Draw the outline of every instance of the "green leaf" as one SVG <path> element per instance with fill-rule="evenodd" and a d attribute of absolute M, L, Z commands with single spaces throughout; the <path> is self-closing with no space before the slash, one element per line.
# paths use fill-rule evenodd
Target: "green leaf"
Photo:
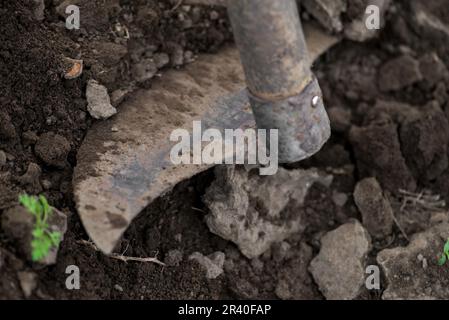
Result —
<path fill-rule="evenodd" d="M 62 237 L 60 232 L 53 232 L 49 234 L 51 240 L 53 245 L 56 247 L 58 246 L 60 242 Z"/>
<path fill-rule="evenodd" d="M 443 251 L 448 255 L 449 253 L 449 238 L 448 241 L 445 243 Z"/>
<path fill-rule="evenodd" d="M 32 252 L 32 257 L 33 261 L 40 261 L 48 255 L 52 247 L 57 247 L 62 239 L 61 233 L 57 232 L 50 232 L 47 220 L 51 214 L 52 209 L 47 200 L 43 195 L 36 197 L 24 194 L 19 196 L 19 201 L 36 219 L 32 234 L 33 238 L 31 242 Z"/>
<path fill-rule="evenodd" d="M 34 229 L 32 232 L 33 237 L 38 238 L 42 237 L 43 235 L 44 237 L 45 232 L 44 234 L 44 230 L 39 228 L 40 229 Z"/>

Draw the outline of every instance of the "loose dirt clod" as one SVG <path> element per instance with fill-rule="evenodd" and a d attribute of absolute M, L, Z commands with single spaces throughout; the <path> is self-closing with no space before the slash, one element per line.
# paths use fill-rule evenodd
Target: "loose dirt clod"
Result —
<path fill-rule="evenodd" d="M 309 269 L 323 294 L 328 300 L 345 300 L 357 298 L 365 281 L 365 264 L 367 255 L 371 248 L 371 240 L 369 234 L 358 221 L 354 221 L 341 226 L 325 235 L 321 240 L 321 247 L 320 252 L 311 262 Z"/>
<path fill-rule="evenodd" d="M 206 256 L 198 252 L 195 252 L 189 256 L 189 259 L 197 261 L 198 263 L 206 269 L 206 277 L 209 279 L 215 279 L 220 276 L 223 272 L 223 265 L 225 260 L 225 256 L 223 252 L 216 252 L 210 255 Z"/>
<path fill-rule="evenodd" d="M 70 144 L 66 138 L 58 134 L 51 132 L 46 132 L 41 135 L 38 140 L 35 147 L 35 152 L 40 159 L 50 166 L 54 166 L 60 168 L 64 168 L 67 164 L 67 156 L 71 149 Z"/>
<path fill-rule="evenodd" d="M 390 91 L 394 91 L 402 89 L 422 80 L 423 77 L 420 71 L 419 62 L 415 59 L 409 55 L 404 55 L 397 58 L 391 60 L 387 62 L 380 68 L 379 73 L 379 80 L 378 84 L 381 91 L 385 92 Z"/>
<path fill-rule="evenodd" d="M 321 174 L 316 170 L 311 169 L 306 171 L 300 170 L 290 171 L 280 168 L 277 174 L 273 176 L 262 177 L 251 174 L 241 167 L 221 166 L 216 168 L 216 179 L 206 192 L 204 200 L 210 211 L 206 221 L 211 231 L 225 239 L 235 242 L 243 254 L 249 258 L 254 258 L 260 255 L 270 248 L 273 243 L 280 242 L 294 233 L 301 233 L 304 229 L 301 216 L 301 207 L 310 187 L 316 182 L 329 186 L 333 177 Z"/>
<path fill-rule="evenodd" d="M 42 171 L 40 167 L 36 164 L 31 162 L 28 166 L 26 173 L 18 178 L 18 182 L 19 181 L 21 185 L 23 185 L 26 190 L 31 193 L 35 192 L 36 193 L 40 193 L 42 190 L 40 179 Z"/>
<path fill-rule="evenodd" d="M 279 276 L 275 289 L 275 293 L 278 298 L 285 300 L 304 300 L 317 299 L 319 294 L 311 284 L 313 281 L 310 274 L 307 269 L 308 266 L 313 256 L 312 248 L 305 244 L 301 244 L 298 252 L 293 259 L 289 259 L 282 263 L 282 267 L 278 270 Z"/>
<path fill-rule="evenodd" d="M 417 299 L 422 300 L 449 299 L 449 268 L 446 266 L 439 266 L 438 261 L 442 249 L 449 235 L 449 226 L 446 222 L 431 228 L 424 232 L 415 235 L 408 246 L 391 249 L 386 249 L 380 252 L 377 257 L 377 261 L 384 271 L 388 285 L 382 296 L 383 299 Z M 427 268 L 423 268 L 423 260 L 427 259 Z M 422 256 L 421 262 L 417 258 L 418 254 Z"/>
<path fill-rule="evenodd" d="M 391 234 L 393 225 L 393 211 L 390 203 L 388 199 L 384 197 L 381 187 L 375 178 L 367 178 L 360 181 L 356 186 L 354 193 L 354 200 L 362 215 L 362 222 L 372 237 L 379 239 L 383 238 Z"/>
<path fill-rule="evenodd" d="M 363 177 L 376 177 L 382 187 L 394 193 L 401 189 L 412 190 L 416 190 L 416 182 L 411 173 L 401 152 L 400 140 L 398 134 L 397 125 L 392 121 L 390 117 L 379 114 L 379 119 L 370 123 L 370 124 L 362 127 L 352 126 L 349 134 L 349 138 L 354 149 L 356 159 L 359 173 Z"/>

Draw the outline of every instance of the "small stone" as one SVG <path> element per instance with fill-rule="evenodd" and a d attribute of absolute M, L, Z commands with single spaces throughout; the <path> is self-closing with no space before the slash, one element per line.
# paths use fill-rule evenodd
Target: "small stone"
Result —
<path fill-rule="evenodd" d="M 319 253 L 311 262 L 309 269 L 324 296 L 330 300 L 349 300 L 357 298 L 365 281 L 365 264 L 367 255 L 371 248 L 371 240 L 368 233 L 359 222 L 355 221 L 345 224 L 323 236 L 321 240 L 321 248 Z"/>
<path fill-rule="evenodd" d="M 195 61 L 195 56 L 193 52 L 189 50 L 186 50 L 184 54 L 184 62 L 187 63 L 191 63 Z"/>
<path fill-rule="evenodd" d="M 157 68 L 160 69 L 167 65 L 170 61 L 170 58 L 168 54 L 164 53 L 155 53 L 153 57 L 154 63 L 155 63 Z"/>
<path fill-rule="evenodd" d="M 354 199 L 357 206 L 361 213 L 363 225 L 366 227 L 371 236 L 378 239 L 381 239 L 391 234 L 394 222 L 393 215 L 393 211 L 389 201 L 383 194 L 381 187 L 375 178 L 367 178 L 358 182 L 355 188 L 354 195 Z"/>
<path fill-rule="evenodd" d="M 223 273 L 223 265 L 225 260 L 225 256 L 223 252 L 216 252 L 208 256 L 207 257 L 198 252 L 195 252 L 189 256 L 189 260 L 194 260 L 198 262 L 202 266 L 206 269 L 206 277 L 209 279 L 215 279 Z"/>
<path fill-rule="evenodd" d="M 0 150 L 0 168 L 4 165 L 5 165 L 7 160 L 6 155 L 4 151 Z"/>
<path fill-rule="evenodd" d="M 71 148 L 70 144 L 66 138 L 58 134 L 51 132 L 47 132 L 40 135 L 38 142 L 36 143 L 35 150 L 36 155 L 49 166 L 54 166 L 60 168 L 66 167 L 68 153 L 70 152 Z"/>
<path fill-rule="evenodd" d="M 111 129 L 112 132 L 119 132 L 119 129 L 115 126 L 114 125 Z"/>
<path fill-rule="evenodd" d="M 209 15 L 210 20 L 212 20 L 213 21 L 218 19 L 219 17 L 219 13 L 217 11 L 213 10 L 212 10 Z"/>
<path fill-rule="evenodd" d="M 18 278 L 20 283 L 20 285 L 25 296 L 25 298 L 29 298 L 30 297 L 37 286 L 37 275 L 33 272 L 22 271 L 17 273 Z"/>
<path fill-rule="evenodd" d="M 338 192 L 334 192 L 332 196 L 332 199 L 336 206 L 337 205 L 338 207 L 342 207 L 347 203 L 348 199 L 348 195 L 344 193 Z"/>
<path fill-rule="evenodd" d="M 164 263 L 168 266 L 179 266 L 183 258 L 183 254 L 181 250 L 176 249 L 174 250 L 170 250 L 164 260 Z"/>
<path fill-rule="evenodd" d="M 174 67 L 181 66 L 184 64 L 184 51 L 182 47 L 178 45 L 175 45 L 171 54 L 171 59 L 170 57 L 171 62 Z"/>
<path fill-rule="evenodd" d="M 380 68 L 378 81 L 379 89 L 384 92 L 401 90 L 402 89 L 412 85 L 417 82 L 421 81 L 423 77 L 420 70 L 419 62 L 410 55 L 403 55 L 388 61 Z"/>
<path fill-rule="evenodd" d="M 86 95 L 87 100 L 88 104 L 87 109 L 89 113 L 93 118 L 98 119 L 107 119 L 117 113 L 117 109 L 112 106 L 108 93 L 107 88 L 100 84 L 94 80 L 89 80 L 87 84 Z"/>
<path fill-rule="evenodd" d="M 123 292 L 124 290 L 120 285 L 116 284 L 114 285 L 114 289 L 115 289 L 120 292 Z"/>
<path fill-rule="evenodd" d="M 46 190 L 49 190 L 52 186 L 52 182 L 50 180 L 44 179 L 41 183 L 43 188 Z"/>

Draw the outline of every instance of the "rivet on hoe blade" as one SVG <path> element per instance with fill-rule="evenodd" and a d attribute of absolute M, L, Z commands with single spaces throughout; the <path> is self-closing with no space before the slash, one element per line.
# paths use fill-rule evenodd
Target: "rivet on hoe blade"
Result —
<path fill-rule="evenodd" d="M 133 92 L 132 97 L 121 104 L 118 112 L 111 120 L 95 122 L 89 130 L 78 152 L 73 184 L 77 210 L 89 237 L 103 253 L 111 253 L 123 234 L 136 216 L 154 200 L 173 189 L 175 185 L 211 167 L 213 165 L 175 165 L 170 159 L 171 148 L 170 135 L 179 128 L 192 130 L 192 121 L 201 120 L 204 129 L 213 128 L 220 130 L 256 128 L 255 117 L 259 128 L 278 128 L 280 132 L 280 155 L 283 162 L 300 160 L 318 151 L 329 135 L 329 124 L 322 103 L 320 90 L 310 71 L 310 64 L 331 47 L 339 42 L 339 38 L 328 35 L 310 23 L 305 24 L 303 33 L 294 0 L 259 0 L 247 1 L 240 0 L 230 3 L 230 13 L 236 32 L 243 59 L 239 59 L 239 53 L 234 46 L 222 48 L 217 54 L 201 54 L 196 61 L 178 70 L 167 70 L 160 79 L 154 80 L 150 89 L 141 89 Z M 246 87 L 241 61 L 245 64 L 248 83 Z M 250 109 L 247 86 L 250 92 L 254 114 Z M 304 41 L 304 35 L 309 49 L 309 58 Z M 239 19 L 245 19 L 241 25 Z"/>
<path fill-rule="evenodd" d="M 321 90 L 317 81 L 311 71 L 307 48 L 295 0 L 230 0 L 228 4 L 228 12 L 233 27 L 235 40 L 239 49 L 247 83 L 249 98 L 258 129 L 279 129 L 279 163 L 289 163 L 299 161 L 309 157 L 316 153 L 330 137 L 330 124 L 321 97 Z"/>

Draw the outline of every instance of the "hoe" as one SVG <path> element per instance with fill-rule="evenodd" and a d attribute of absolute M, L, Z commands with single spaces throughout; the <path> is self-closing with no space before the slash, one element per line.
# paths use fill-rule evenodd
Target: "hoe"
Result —
<path fill-rule="evenodd" d="M 339 40 L 334 37 L 327 36 L 312 25 L 301 25 L 296 0 L 231 0 L 228 4 L 228 12 L 234 32 L 237 49 L 229 46 L 217 54 L 200 56 L 197 61 L 181 70 L 169 71 L 149 89 L 142 89 L 120 106 L 119 114 L 111 120 L 96 123 L 89 132 L 78 154 L 78 162 L 74 177 L 74 189 L 77 208 L 89 236 L 104 253 L 110 254 L 133 219 L 152 201 L 170 190 L 178 183 L 210 167 L 210 165 L 175 165 L 170 160 L 171 143 L 170 134 L 178 128 L 191 129 L 193 121 L 200 121 L 204 127 L 221 130 L 242 128 L 279 129 L 279 163 L 289 163 L 299 161 L 311 156 L 319 150 L 330 136 L 330 125 L 323 103 L 320 87 L 311 70 L 311 63 Z"/>

